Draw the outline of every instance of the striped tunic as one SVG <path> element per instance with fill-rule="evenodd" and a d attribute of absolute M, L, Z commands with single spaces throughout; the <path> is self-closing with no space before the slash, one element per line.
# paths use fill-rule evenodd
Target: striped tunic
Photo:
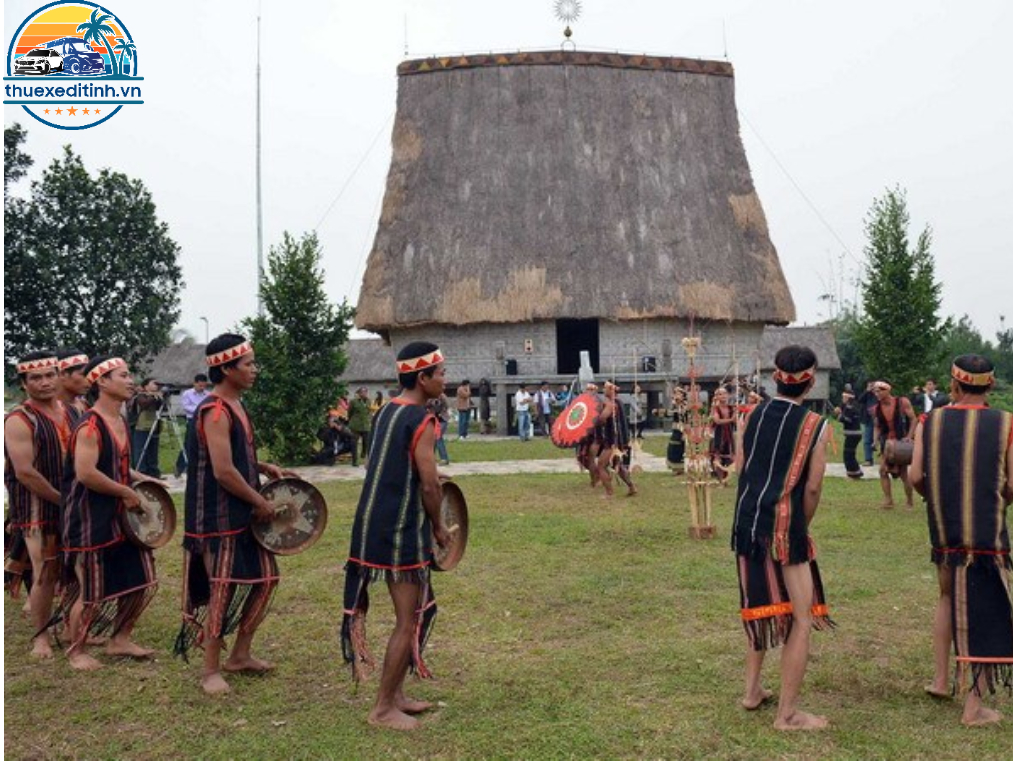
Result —
<path fill-rule="evenodd" d="M 1005 458 L 1013 440 L 1013 417 L 1010 413 L 990 408 L 955 405 L 934 409 L 925 416 L 922 430 L 925 484 L 933 562 L 942 565 L 965 565 L 983 558 L 1003 558 L 1003 564 L 1009 566 L 1010 542 L 1006 519 L 1007 509 L 1001 491 L 1005 478 Z"/>
<path fill-rule="evenodd" d="M 185 504 L 185 539 L 199 541 L 206 538 L 240 534 L 252 524 L 252 509 L 250 504 L 226 490 L 215 477 L 206 441 L 205 427 L 208 416 L 218 419 L 222 414 L 228 418 L 230 426 L 230 440 L 233 464 L 253 490 L 259 490 L 259 481 L 254 432 L 248 416 L 240 416 L 226 400 L 211 393 L 198 406 L 194 414 L 195 425 L 189 430 L 187 439 L 188 471 Z"/>
<path fill-rule="evenodd" d="M 375 421 L 368 469 L 353 525 L 349 562 L 376 571 L 396 574 L 429 567 L 432 557 L 432 535 L 430 522 L 421 500 L 419 475 L 414 466 L 414 448 L 426 426 L 436 424 L 436 418 L 423 407 L 396 399 L 379 410 Z"/>
<path fill-rule="evenodd" d="M 5 417 L 5 422 L 13 417 L 23 420 L 32 432 L 34 455 L 33 466 L 58 492 L 61 488 L 64 454 L 69 444 L 71 428 L 68 424 L 62 402 L 56 402 L 61 411 L 55 420 L 29 400 L 9 412 Z M 5 445 L 4 483 L 9 495 L 9 524 L 11 529 L 26 531 L 40 530 L 44 533 L 58 534 L 60 530 L 61 509 L 59 504 L 50 502 L 39 497 L 18 481 Z"/>
<path fill-rule="evenodd" d="M 65 507 L 63 515 L 63 547 L 65 552 L 71 553 L 92 551 L 117 544 L 125 540 L 118 516 L 122 509 L 120 498 L 91 490 L 77 479 L 74 458 L 79 437 L 86 431 L 98 433 L 99 439 L 98 470 L 119 484 L 130 485 L 130 455 L 129 440 L 119 442 L 101 415 L 92 409 L 82 415 L 73 433 L 65 469 L 63 488 Z"/>
<path fill-rule="evenodd" d="M 827 421 L 799 405 L 779 397 L 759 405 L 748 418 L 743 439 L 744 467 L 739 479 L 731 546 L 737 554 L 761 559 L 769 552 L 777 562 L 788 564 L 802 563 L 813 559 L 804 510 L 804 495 L 811 454 L 823 433 Z"/>

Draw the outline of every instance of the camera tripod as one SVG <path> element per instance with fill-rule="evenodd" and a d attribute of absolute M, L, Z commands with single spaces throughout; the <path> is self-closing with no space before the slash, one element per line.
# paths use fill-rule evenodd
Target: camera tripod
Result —
<path fill-rule="evenodd" d="M 160 436 L 161 422 L 166 420 L 176 443 L 183 456 L 184 461 L 187 461 L 184 437 L 180 433 L 180 425 L 177 420 L 177 416 L 171 411 L 169 398 L 164 396 L 157 410 L 154 422 L 141 450 L 137 455 L 135 468 L 139 471 L 148 449 L 156 435 Z"/>

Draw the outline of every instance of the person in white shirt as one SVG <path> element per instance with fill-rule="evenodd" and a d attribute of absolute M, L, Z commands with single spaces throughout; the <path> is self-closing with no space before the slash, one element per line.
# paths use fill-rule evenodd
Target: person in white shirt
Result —
<path fill-rule="evenodd" d="M 521 441 L 528 441 L 531 437 L 531 406 L 533 401 L 532 396 L 526 389 L 526 385 L 522 383 L 515 395 L 515 408 L 517 423 L 518 434 Z"/>
<path fill-rule="evenodd" d="M 200 403 L 208 394 L 208 376 L 202 373 L 195 375 L 192 388 L 185 391 L 180 395 L 180 406 L 186 418 L 187 424 L 187 439 L 190 434 L 190 429 L 193 425 L 193 416 Z M 181 476 L 187 470 L 187 462 L 185 452 L 181 449 L 175 464 L 175 477 Z"/>

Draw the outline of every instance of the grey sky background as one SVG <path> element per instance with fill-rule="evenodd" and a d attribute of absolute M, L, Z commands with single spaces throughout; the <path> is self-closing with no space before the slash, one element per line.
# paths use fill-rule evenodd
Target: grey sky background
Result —
<path fill-rule="evenodd" d="M 1013 3 L 998 1 L 855 0 L 844 5 L 798 0 L 684 2 L 680 0 L 585 0 L 572 37 L 578 48 L 722 59 L 725 53 L 736 69 L 736 94 L 744 144 L 775 246 L 793 294 L 800 324 L 825 320 L 835 307 L 824 295 L 853 300 L 864 253 L 863 220 L 873 199 L 898 183 L 908 191 L 912 239 L 929 224 L 946 315 L 968 314 L 987 338 L 993 338 L 1002 313 L 1012 322 L 1013 249 L 1009 229 L 1013 196 Z M 382 2 L 331 0 L 263 0 L 262 10 L 263 181 L 265 250 L 287 230 L 296 235 L 316 229 L 322 243 L 329 295 L 355 303 L 376 226 L 389 160 L 399 61 L 410 58 L 439 54 L 558 48 L 564 37 L 550 0 L 386 0 Z M 93 171 L 106 166 L 144 180 L 178 244 L 185 278 L 180 326 L 203 341 L 206 316 L 213 337 L 256 310 L 255 145 L 256 0 L 178 1 L 172 4 L 111 0 L 105 5 L 123 20 L 137 44 L 138 73 L 144 77 L 144 105 L 128 106 L 104 125 L 72 133 L 41 125 L 17 106 L 5 106 L 5 122 L 26 126 L 34 179 L 68 141 Z M 8 0 L 4 3 L 5 45 L 24 18 L 45 3 Z"/>

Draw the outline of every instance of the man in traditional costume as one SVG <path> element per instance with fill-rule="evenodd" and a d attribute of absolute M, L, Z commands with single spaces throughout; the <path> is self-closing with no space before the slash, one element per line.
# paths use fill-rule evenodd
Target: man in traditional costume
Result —
<path fill-rule="evenodd" d="M 52 658 L 52 650 L 48 632 L 44 631 L 51 615 L 55 586 L 59 575 L 60 497 L 63 458 L 70 439 L 70 424 L 63 404 L 59 399 L 58 360 L 52 351 L 40 351 L 27 354 L 16 365 L 19 382 L 27 397 L 26 401 L 9 412 L 4 420 L 5 484 L 9 498 L 8 530 L 10 543 L 5 568 L 10 578 L 6 587 L 16 599 L 23 583 L 29 590 L 28 607 L 34 634 L 32 656 L 36 658 Z"/>
<path fill-rule="evenodd" d="M 910 402 L 906 397 L 893 397 L 890 383 L 882 379 L 874 384 L 873 389 L 877 402 L 873 415 L 877 439 L 881 450 L 880 481 L 884 496 L 883 509 L 891 509 L 894 505 L 892 491 L 891 478 L 898 478 L 902 481 L 905 493 L 907 507 L 913 507 L 913 491 L 908 475 L 908 466 L 886 462 L 886 442 L 893 440 L 910 442 L 917 420 Z"/>
<path fill-rule="evenodd" d="M 630 445 L 630 434 L 628 422 L 624 409 L 617 397 L 618 388 L 616 384 L 606 381 L 604 385 L 604 401 L 603 409 L 594 433 L 597 449 L 597 474 L 604 488 L 604 498 L 613 497 L 612 471 L 627 485 L 627 496 L 632 496 L 638 493 L 630 475 L 628 464 Z"/>
<path fill-rule="evenodd" d="M 158 589 L 153 552 L 128 540 L 120 524 L 123 511 L 139 508 L 140 499 L 130 485 L 135 480 L 153 480 L 130 469 L 130 437 L 120 408 L 133 395 L 134 383 L 126 362 L 118 357 L 95 357 L 88 362 L 85 372 L 95 404 L 82 415 L 72 434 L 63 477 L 63 545 L 65 568 L 61 617 L 68 621 L 69 646 L 68 655 L 72 667 L 79 670 L 95 670 L 102 664 L 87 652 L 88 637 L 109 634 L 106 654 L 144 658 L 155 652 L 137 644 L 131 639 L 134 626 Z"/>
<path fill-rule="evenodd" d="M 730 404 L 728 390 L 720 386 L 714 393 L 710 414 L 710 420 L 712 428 L 711 451 L 713 473 L 724 486 L 727 481 L 734 458 L 735 424 L 735 408 Z"/>
<path fill-rule="evenodd" d="M 810 348 L 795 345 L 782 348 L 775 357 L 777 396 L 759 405 L 749 416 L 735 460 L 739 478 L 731 545 L 736 554 L 741 598 L 741 614 L 748 642 L 743 706 L 748 710 L 756 709 L 773 697 L 761 684 L 761 671 L 766 649 L 785 644 L 781 662 L 781 692 L 774 727 L 781 730 L 826 728 L 827 719 L 797 709 L 797 703 L 807 664 L 811 628 L 823 629 L 831 625 L 815 557 L 815 547 L 809 535 L 809 527 L 820 499 L 826 461 L 827 425 L 823 418 L 800 405 L 813 386 L 817 359 Z"/>
<path fill-rule="evenodd" d="M 982 704 L 983 693 L 994 694 L 998 685 L 1013 694 L 1013 567 L 1006 516 L 1009 503 L 1013 500 L 1013 414 L 988 407 L 987 397 L 995 381 L 992 362 L 978 355 L 963 355 L 955 359 L 951 369 L 951 394 L 957 403 L 931 410 L 916 431 L 911 474 L 912 484 L 927 501 L 933 563 L 937 565 L 940 594 L 933 627 L 935 675 L 926 692 L 936 697 L 949 697 L 949 652 L 952 641 L 956 655 L 956 684 L 968 689 L 961 722 L 970 726 L 996 723 L 1002 715 Z"/>
<path fill-rule="evenodd" d="M 375 422 L 373 447 L 352 530 L 351 547 L 345 570 L 344 609 L 341 636 L 344 660 L 351 664 L 357 682 L 375 666 L 366 644 L 365 620 L 369 606 L 369 585 L 383 580 L 393 600 L 396 622 L 387 647 L 377 699 L 368 719 L 371 724 L 409 731 L 419 725 L 413 715 L 429 708 L 431 704 L 406 698 L 402 687 L 410 666 L 423 679 L 431 676 L 421 656 L 437 611 L 430 580 L 434 538 L 441 547 L 449 540 L 441 516 L 442 494 L 434 452 L 438 419 L 424 405 L 443 394 L 445 379 L 444 357 L 435 344 L 413 341 L 397 354 L 397 373 L 403 392 L 380 411 Z"/>
<path fill-rule="evenodd" d="M 243 336 L 223 333 L 206 346 L 207 373 L 215 389 L 197 407 L 187 442 L 188 465 L 185 503 L 183 623 L 175 645 L 175 653 L 184 657 L 194 644 L 204 648 L 201 686 L 208 695 L 228 692 L 230 688 L 221 672 L 266 673 L 273 665 L 250 654 L 253 637 L 267 613 L 280 577 L 274 556 L 253 539 L 252 522 L 272 520 L 275 508 L 258 492 L 260 472 L 272 479 L 292 475 L 273 464 L 258 462 L 253 425 L 242 402 L 242 394 L 254 385 L 258 372 L 253 346 Z M 223 665 L 220 659 L 225 637 L 236 632 L 233 648 Z"/>
<path fill-rule="evenodd" d="M 85 375 L 85 369 L 90 360 L 87 354 L 74 347 L 65 347 L 57 351 L 59 374 L 59 390 L 58 395 L 64 406 L 72 428 L 75 424 L 88 407 L 85 398 L 90 386 Z"/>
<path fill-rule="evenodd" d="M 843 458 L 847 476 L 853 479 L 860 479 L 865 477 L 857 458 L 857 447 L 862 438 L 861 422 L 862 410 L 856 399 L 851 386 L 847 384 L 842 392 L 842 404 L 834 410 L 835 415 L 842 423 L 844 439 Z"/>

